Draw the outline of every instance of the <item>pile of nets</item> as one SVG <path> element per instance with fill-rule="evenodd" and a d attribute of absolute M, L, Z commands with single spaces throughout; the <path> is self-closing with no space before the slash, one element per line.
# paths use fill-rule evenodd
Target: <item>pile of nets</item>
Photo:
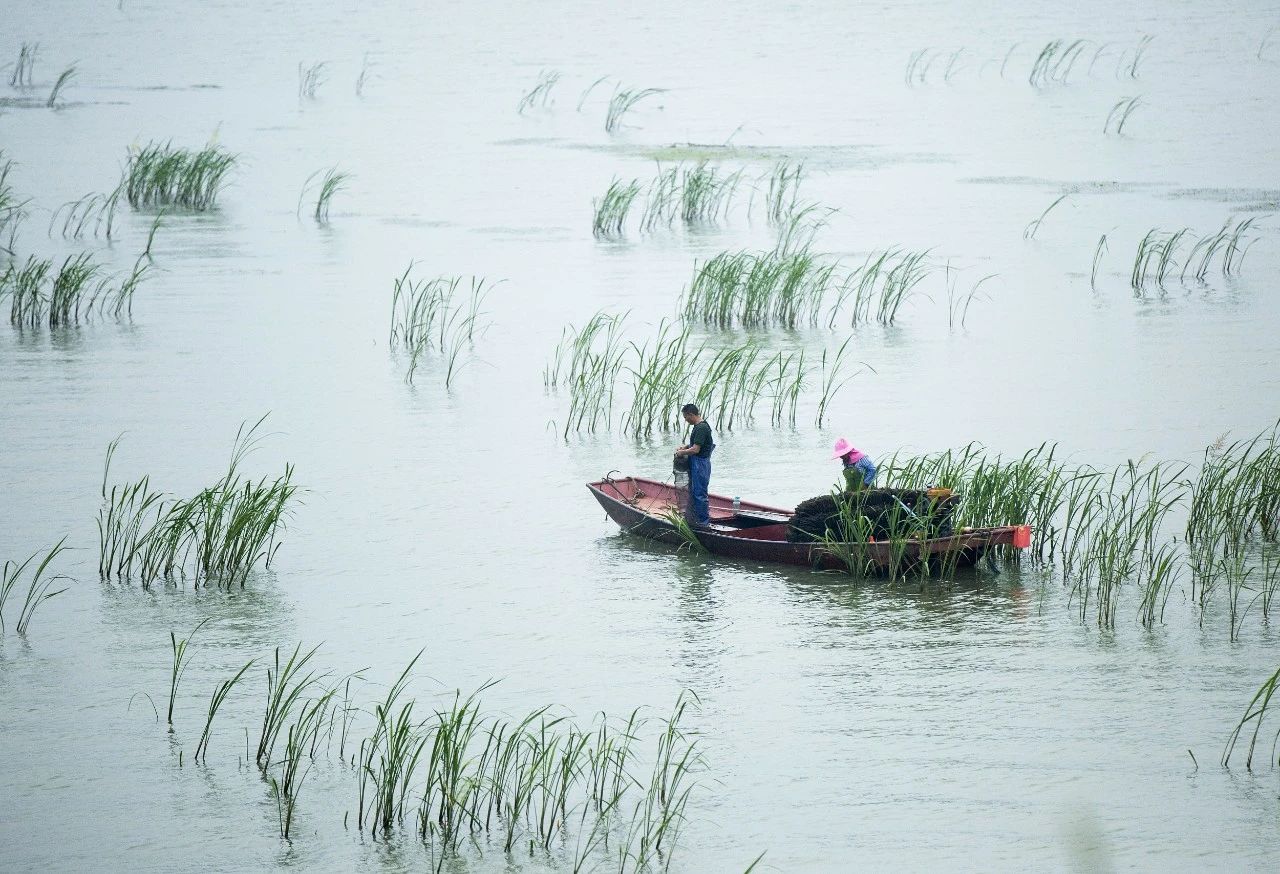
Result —
<path fill-rule="evenodd" d="M 953 529 L 953 516 L 961 498 L 947 490 L 923 490 L 882 488 L 818 496 L 798 504 L 788 530 L 788 539 L 793 542 L 813 542 L 830 538 L 838 540 L 872 537 L 878 540 L 913 537 L 929 538 L 951 536 Z"/>

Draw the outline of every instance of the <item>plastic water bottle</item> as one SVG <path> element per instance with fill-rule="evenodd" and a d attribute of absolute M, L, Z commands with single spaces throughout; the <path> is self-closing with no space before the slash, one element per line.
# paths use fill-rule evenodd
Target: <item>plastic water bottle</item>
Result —
<path fill-rule="evenodd" d="M 741 506 L 741 502 L 740 497 L 734 495 L 733 502 L 733 510 L 735 514 L 739 511 Z"/>

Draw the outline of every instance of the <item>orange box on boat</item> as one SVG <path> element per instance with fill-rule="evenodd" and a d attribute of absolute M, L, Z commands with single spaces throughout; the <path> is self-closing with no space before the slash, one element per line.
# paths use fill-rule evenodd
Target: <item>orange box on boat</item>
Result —
<path fill-rule="evenodd" d="M 1014 527 L 1013 542 L 1013 546 L 1020 549 L 1029 548 L 1031 544 L 1031 537 L 1032 529 L 1030 525 L 1019 525 Z"/>

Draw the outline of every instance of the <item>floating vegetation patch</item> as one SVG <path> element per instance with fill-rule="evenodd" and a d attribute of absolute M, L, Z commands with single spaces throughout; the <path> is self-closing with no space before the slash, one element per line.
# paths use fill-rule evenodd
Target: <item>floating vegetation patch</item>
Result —
<path fill-rule="evenodd" d="M 692 693 L 681 693 L 667 714 L 651 715 L 638 708 L 623 720 L 601 714 L 584 725 L 546 705 L 514 718 L 488 712 L 482 697 L 495 684 L 422 701 L 410 695 L 419 653 L 379 697 L 364 707 L 351 706 L 351 684 L 364 684 L 363 672 L 339 678 L 315 666 L 318 647 L 303 651 L 301 645 L 266 660 L 266 694 L 255 762 L 276 797 L 280 837 L 295 839 L 294 821 L 308 772 L 337 748 L 337 762 L 350 766 L 352 802 L 348 823 L 377 841 L 410 836 L 424 843 L 438 869 L 490 846 L 505 853 L 528 852 L 583 872 L 608 864 L 626 873 L 668 868 L 676 855 L 689 808 L 707 768 L 696 733 L 687 725 L 700 703 Z M 216 687 L 214 700 L 220 705 L 256 662 L 251 661 Z M 196 758 L 208 762 L 208 731 L 218 707 L 211 706 Z"/>
<path fill-rule="evenodd" d="M 1129 588 L 1138 592 L 1138 614 L 1143 626 L 1150 627 L 1161 620 L 1170 591 L 1179 580 L 1187 580 L 1202 619 L 1225 587 L 1231 639 L 1236 639 L 1249 604 L 1266 597 L 1268 611 L 1280 581 L 1275 577 L 1280 563 L 1257 551 L 1280 542 L 1280 440 L 1275 428 L 1250 440 L 1210 447 L 1198 471 L 1176 462 L 1131 462 L 1108 471 L 1056 460 L 1056 447 L 1046 444 L 1013 460 L 990 455 L 978 444 L 921 457 L 892 456 L 880 469 L 887 485 L 903 488 L 949 487 L 962 496 L 955 514 L 956 526 L 1031 525 L 1035 535 L 1030 549 L 1009 557 L 1059 567 L 1082 620 L 1091 614 L 1100 628 L 1114 628 L 1121 593 Z"/>
<path fill-rule="evenodd" d="M 34 328 L 44 325 L 52 328 L 79 324 L 95 317 L 109 316 L 117 319 L 131 316 L 133 296 L 150 268 L 140 257 L 129 275 L 124 278 L 106 273 L 89 253 L 75 256 L 68 256 L 55 272 L 53 260 L 42 260 L 30 255 L 25 263 L 10 261 L 0 276 L 0 305 L 8 298 L 11 325 L 21 328 Z"/>
<path fill-rule="evenodd" d="M 445 276 L 428 279 L 416 279 L 411 275 L 415 266 L 413 262 L 394 283 L 389 343 L 391 349 L 405 351 L 410 358 L 405 380 L 412 383 L 418 367 L 429 355 L 437 355 L 443 366 L 445 387 L 449 388 L 465 362 L 462 354 L 471 349 L 477 335 L 482 334 L 489 326 L 481 306 L 496 284 L 482 277 Z M 466 282 L 465 296 L 460 293 Z"/>
<path fill-rule="evenodd" d="M 518 114 L 523 114 L 527 110 L 535 107 L 544 109 L 549 107 L 555 102 L 551 96 L 551 91 L 561 78 L 561 74 L 557 71 L 541 71 L 535 85 L 523 95 L 517 105 Z"/>
<path fill-rule="evenodd" d="M 169 143 L 153 143 L 130 153 L 126 165 L 123 184 L 128 203 L 134 208 L 170 206 L 205 212 L 215 207 L 218 195 L 227 182 L 227 177 L 237 160 L 236 156 L 214 145 L 195 150 L 174 147 Z"/>
<path fill-rule="evenodd" d="M 815 362 L 807 361 L 803 351 L 772 351 L 753 339 L 718 348 L 704 340 L 695 340 L 689 323 L 661 323 L 655 336 L 641 343 L 624 339 L 625 316 L 600 312 L 579 328 L 568 326 L 543 372 L 546 387 L 568 392 L 569 408 L 561 430 L 563 434 L 620 428 L 623 433 L 637 435 L 676 430 L 683 424 L 679 412 L 683 404 L 694 401 L 718 427 L 729 429 L 753 424 L 766 408 L 773 427 L 795 425 L 802 394 L 817 378 L 816 419 L 820 425 L 831 400 L 858 371 L 851 371 L 849 342 Z"/>
<path fill-rule="evenodd" d="M 7 560 L 0 569 L 0 631 L 5 631 L 4 610 L 10 595 L 20 582 L 26 581 L 27 591 L 19 612 L 16 624 L 17 633 L 26 634 L 37 608 L 46 601 L 66 591 L 65 587 L 54 590 L 54 586 L 68 578 L 50 572 L 50 565 L 65 549 L 65 537 L 42 556 L 38 551 L 21 562 Z"/>
<path fill-rule="evenodd" d="M 249 427 L 242 426 L 237 433 L 228 470 L 218 481 L 189 498 L 171 497 L 152 488 L 149 475 L 137 481 L 108 485 L 111 462 L 119 442 L 118 438 L 108 446 L 102 489 L 102 506 L 98 515 L 99 547 L 99 572 L 103 579 L 139 580 L 145 588 L 157 581 L 192 580 L 194 585 L 243 586 L 252 570 L 269 567 L 280 544 L 278 538 L 298 488 L 293 482 L 293 467 L 287 464 L 281 477 L 253 480 L 240 473 L 245 460 L 261 440 L 257 433 L 263 419 Z"/>
<path fill-rule="evenodd" d="M 1215 265 L 1223 277 L 1231 277 L 1238 273 L 1248 249 L 1256 240 L 1253 229 L 1258 220 L 1257 216 L 1239 220 L 1228 219 L 1219 231 L 1205 236 L 1196 236 L 1189 227 L 1174 231 L 1152 229 L 1140 240 L 1130 273 L 1130 286 L 1139 295 L 1149 286 L 1163 287 L 1175 274 L 1180 282 L 1186 282 L 1189 277 L 1203 283 Z"/>

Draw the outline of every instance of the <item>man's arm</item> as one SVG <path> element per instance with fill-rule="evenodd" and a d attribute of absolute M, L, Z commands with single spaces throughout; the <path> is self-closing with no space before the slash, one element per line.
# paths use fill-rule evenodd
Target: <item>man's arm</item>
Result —
<path fill-rule="evenodd" d="M 682 455 L 697 455 L 701 450 L 700 444 L 690 444 L 690 445 L 677 449 L 675 454 Z"/>

